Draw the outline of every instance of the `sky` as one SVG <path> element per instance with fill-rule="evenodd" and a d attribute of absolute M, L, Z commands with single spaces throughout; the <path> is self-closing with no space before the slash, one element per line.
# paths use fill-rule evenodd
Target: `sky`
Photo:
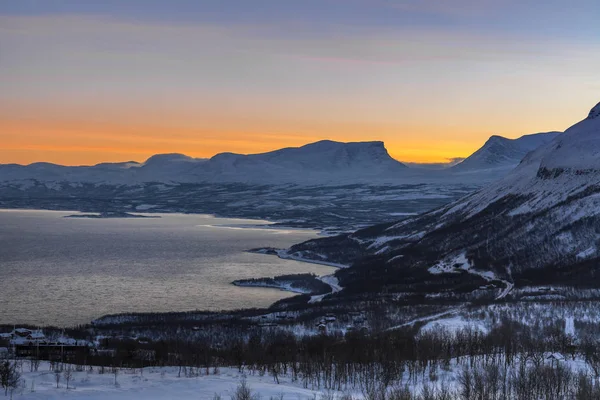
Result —
<path fill-rule="evenodd" d="M 88 165 L 106 161 L 143 161 L 152 154 L 177 152 L 196 157 L 209 157 L 219 152 L 256 153 L 328 139 L 342 141 L 384 141 L 390 154 L 401 161 L 441 163 L 470 155 L 493 134 L 513 138 L 530 133 L 565 129 L 583 118 L 600 99 L 600 2 L 593 0 L 283 0 L 1 0 L 0 5 L 0 163 L 52 162 L 70 165 Z"/>

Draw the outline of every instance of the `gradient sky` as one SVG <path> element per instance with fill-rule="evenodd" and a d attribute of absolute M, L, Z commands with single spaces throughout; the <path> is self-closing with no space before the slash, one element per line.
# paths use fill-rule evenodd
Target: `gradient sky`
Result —
<path fill-rule="evenodd" d="M 325 139 L 348 141 L 382 140 L 395 159 L 416 162 L 438 162 L 471 154 L 492 134 L 514 137 L 533 132 L 564 129 L 582 118 L 600 99 L 600 4 L 597 0 L 300 0 L 1 0 L 0 5 L 0 163 L 46 161 L 74 165 L 108 161 L 143 160 L 155 153 L 178 152 L 206 158 L 222 151 L 253 153 Z"/>

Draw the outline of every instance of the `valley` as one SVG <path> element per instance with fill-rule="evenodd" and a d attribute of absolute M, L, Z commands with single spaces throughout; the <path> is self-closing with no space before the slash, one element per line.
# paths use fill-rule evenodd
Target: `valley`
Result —
<path fill-rule="evenodd" d="M 34 179 L 5 181 L 0 188 L 1 207 L 77 209 L 90 213 L 214 213 L 222 216 L 265 218 L 274 222 L 263 229 L 290 227 L 320 230 L 320 236 L 286 248 L 260 247 L 245 250 L 261 256 L 337 267 L 331 275 L 273 275 L 232 281 L 237 286 L 268 287 L 296 293 L 265 308 L 243 308 L 229 311 L 137 312 L 109 314 L 68 330 L 68 336 L 89 341 L 96 352 L 86 354 L 94 365 L 120 364 L 122 368 L 141 368 L 142 365 L 179 365 L 180 370 L 191 371 L 236 367 L 251 374 L 269 374 L 275 381 L 301 382 L 303 388 L 342 398 L 344 391 L 357 398 L 395 400 L 391 393 L 406 385 L 405 397 L 422 399 L 428 390 L 434 397 L 471 399 L 464 390 L 480 393 L 478 399 L 501 398 L 500 390 L 523 399 L 520 389 L 544 399 L 564 398 L 587 387 L 592 399 L 600 388 L 592 378 L 599 375 L 596 338 L 600 334 L 600 284 L 597 278 L 600 173 L 598 173 L 595 150 L 600 129 L 597 105 L 588 117 L 561 134 L 547 134 L 537 149 L 528 152 L 513 170 L 507 166 L 515 161 L 498 155 L 515 144 L 497 146 L 503 141 L 493 137 L 467 164 L 498 163 L 494 173 L 506 172 L 490 182 L 328 185 L 154 182 L 120 185 L 113 183 L 49 182 Z M 563 397 L 543 397 L 550 386 Z M 543 385 L 536 385 L 533 377 L 548 376 Z M 554 376 L 564 380 L 564 386 L 554 387 Z M 56 328 L 45 327 L 46 332 L 56 332 Z M 487 388 L 504 388 L 492 393 Z"/>

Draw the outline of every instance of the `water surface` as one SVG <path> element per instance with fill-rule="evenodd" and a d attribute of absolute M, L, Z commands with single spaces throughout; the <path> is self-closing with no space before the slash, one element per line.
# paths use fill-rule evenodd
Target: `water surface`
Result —
<path fill-rule="evenodd" d="M 273 256 L 246 253 L 247 249 L 266 246 L 283 248 L 317 236 L 315 231 L 268 228 L 265 221 L 218 218 L 206 215 L 161 214 L 159 219 L 106 219 L 64 218 L 74 212 L 16 210 L 0 210 L 0 323 L 29 323 L 65 326 L 86 322 L 108 313 L 161 311 L 214 310 L 267 306 L 291 294 L 272 289 L 246 288 L 229 285 L 233 279 L 269 276 L 281 274 L 311 272 L 321 275 L 331 273 L 333 268 L 281 259 Z"/>

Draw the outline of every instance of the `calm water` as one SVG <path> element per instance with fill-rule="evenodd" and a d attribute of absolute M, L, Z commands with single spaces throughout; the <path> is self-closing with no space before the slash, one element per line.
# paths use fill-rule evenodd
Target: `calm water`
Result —
<path fill-rule="evenodd" d="M 87 322 L 104 314 L 135 311 L 219 310 L 268 305 L 291 294 L 272 289 L 240 288 L 229 284 L 234 279 L 292 273 L 311 272 L 321 275 L 331 273 L 332 268 L 280 259 L 276 257 L 245 253 L 247 249 L 261 246 L 284 247 L 316 237 L 315 231 L 281 230 L 247 226 L 267 224 L 263 221 L 215 218 L 205 215 L 162 214 L 160 219 L 101 219 L 63 218 L 73 212 L 0 210 L 0 323 L 26 323 L 68 325 Z"/>

